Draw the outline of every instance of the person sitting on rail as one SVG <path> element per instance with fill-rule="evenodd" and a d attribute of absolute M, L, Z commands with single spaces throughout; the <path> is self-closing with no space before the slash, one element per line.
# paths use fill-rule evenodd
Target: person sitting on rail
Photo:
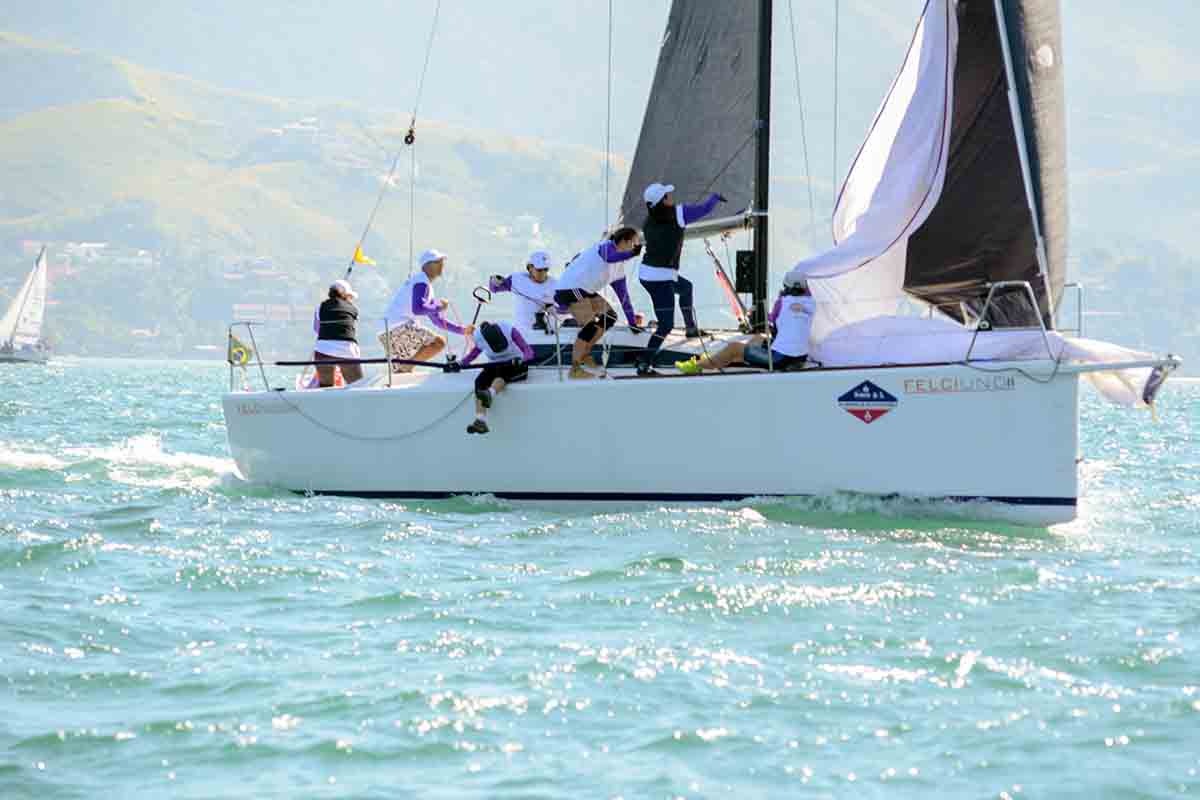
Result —
<path fill-rule="evenodd" d="M 390 335 L 390 356 L 394 359 L 426 361 L 438 355 L 446 346 L 445 338 L 435 334 L 418 321 L 424 316 L 434 326 L 444 331 L 469 337 L 474 333 L 474 325 L 460 326 L 445 319 L 444 312 L 448 304 L 446 300 L 436 298 L 431 284 L 443 274 L 447 255 L 435 249 L 431 249 L 421 253 L 418 269 L 398 290 L 385 313 L 386 331 L 379 337 L 386 350 Z M 393 373 L 411 372 L 413 365 L 392 364 Z"/>
<path fill-rule="evenodd" d="M 816 307 L 805 280 L 784 286 L 768 318 L 776 332 L 770 343 L 770 355 L 767 349 L 769 339 L 759 334 L 744 342 L 731 342 L 713 356 L 705 355 L 675 363 L 676 368 L 685 374 L 696 375 L 707 369 L 720 370 L 731 364 L 741 362 L 753 367 L 786 371 L 803 367 L 807 360 L 812 322 Z"/>
<path fill-rule="evenodd" d="M 610 305 L 599 293 L 610 284 L 620 301 L 630 327 L 637 330 L 640 319 L 634 310 L 628 291 L 624 270 L 624 262 L 639 255 L 642 249 L 638 232 L 630 227 L 621 227 L 608 238 L 582 251 L 573 258 L 558 281 L 554 298 L 559 307 L 565 307 L 581 327 L 574 344 L 569 377 L 575 379 L 590 379 L 598 376 L 586 370 L 584 366 L 599 367 L 591 357 L 592 348 L 617 321 L 618 317 Z"/>
<path fill-rule="evenodd" d="M 527 260 L 525 272 L 514 272 L 508 276 L 492 275 L 489 281 L 489 290 L 494 293 L 511 292 L 514 296 L 514 326 L 527 338 L 536 329 L 546 330 L 545 311 L 555 306 L 554 297 L 556 283 L 550 276 L 552 260 L 547 252 L 538 250 L 532 253 Z"/>
<path fill-rule="evenodd" d="M 480 354 L 486 354 L 489 362 L 479 373 L 475 380 L 476 418 L 466 429 L 469 434 L 488 434 L 487 412 L 497 396 L 510 383 L 526 380 L 528 373 L 528 362 L 534 358 L 534 351 L 514 324 L 506 322 L 483 322 L 473 334 L 474 346 L 462 361 L 463 366 L 470 365 Z"/>
<path fill-rule="evenodd" d="M 360 363 L 346 363 L 343 359 L 361 359 L 361 353 L 356 338 L 357 308 L 353 302 L 358 296 L 347 280 L 336 280 L 329 288 L 327 299 L 322 302 L 314 315 L 313 328 L 317 338 L 314 348 L 313 360 L 320 363 L 315 366 L 320 388 L 334 387 L 335 383 L 335 368 L 340 369 L 345 384 L 351 384 L 363 378 L 363 369 Z"/>

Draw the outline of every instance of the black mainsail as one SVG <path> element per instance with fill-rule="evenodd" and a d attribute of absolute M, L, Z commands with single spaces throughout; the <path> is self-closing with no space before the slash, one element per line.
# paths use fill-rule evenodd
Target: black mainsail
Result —
<path fill-rule="evenodd" d="M 675 0 L 672 4 L 635 155 L 621 206 L 622 222 L 640 227 L 647 213 L 642 192 L 652 181 L 674 184 L 677 202 L 698 202 L 708 191 L 719 191 L 729 200 L 725 208 L 733 215 L 753 208 L 759 138 L 758 116 L 761 40 L 759 3 L 724 0 Z"/>
<path fill-rule="evenodd" d="M 708 191 L 720 191 L 728 200 L 727 208 L 732 214 L 752 208 L 757 149 L 756 120 L 758 98 L 760 37 L 758 3 L 723 0 L 675 0 L 672 4 L 636 151 L 620 210 L 623 222 L 640 227 L 646 213 L 642 192 L 652 181 L 674 184 L 679 202 L 697 202 Z"/>

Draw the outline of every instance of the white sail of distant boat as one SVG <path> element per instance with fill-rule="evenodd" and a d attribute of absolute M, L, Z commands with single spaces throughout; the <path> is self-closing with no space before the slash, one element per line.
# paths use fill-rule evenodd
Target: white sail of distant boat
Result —
<path fill-rule="evenodd" d="M 42 247 L 35 264 L 0 321 L 0 359 L 10 362 L 44 362 L 47 356 L 42 336 L 42 328 L 45 310 L 47 279 L 46 247 Z"/>
<path fill-rule="evenodd" d="M 739 369 L 700 378 L 636 377 L 631 370 L 611 370 L 610 380 L 570 382 L 553 368 L 530 371 L 529 382 L 512 386 L 493 410 L 494 429 L 486 437 L 466 436 L 472 374 L 449 369 L 357 383 L 344 389 L 237 391 L 233 382 L 223 401 L 231 452 L 247 479 L 297 491 L 414 498 L 486 493 L 514 500 L 698 502 L 845 492 L 987 502 L 979 514 L 1049 525 L 1075 518 L 1079 495 L 1078 382 L 1086 376 L 1114 403 L 1149 407 L 1178 360 L 1078 338 L 1055 326 L 1066 270 L 1066 157 L 1059 0 L 927 0 L 904 64 L 882 104 L 841 191 L 833 221 L 835 247 L 791 266 L 786 281 L 807 280 L 818 303 L 808 354 L 817 361 L 797 371 Z M 751 229 L 755 247 L 745 255 L 755 328 L 766 327 L 772 0 L 675 0 L 671 7 L 649 102 L 622 207 L 623 221 L 637 226 L 644 215 L 641 191 L 651 181 L 671 181 L 685 203 L 712 189 L 728 197 L 735 216 L 713 221 L 705 230 Z M 537 468 L 558 457 L 557 468 Z"/>

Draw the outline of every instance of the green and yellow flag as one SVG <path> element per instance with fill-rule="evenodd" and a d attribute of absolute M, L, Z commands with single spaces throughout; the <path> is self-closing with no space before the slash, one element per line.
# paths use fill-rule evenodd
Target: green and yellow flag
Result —
<path fill-rule="evenodd" d="M 239 340 L 235 335 L 231 334 L 229 336 L 227 360 L 230 364 L 240 366 L 245 366 L 250 363 L 253 353 L 253 349 Z"/>
<path fill-rule="evenodd" d="M 374 265 L 376 262 L 364 254 L 360 245 L 356 247 L 353 257 L 353 262 L 356 264 L 363 264 Z"/>

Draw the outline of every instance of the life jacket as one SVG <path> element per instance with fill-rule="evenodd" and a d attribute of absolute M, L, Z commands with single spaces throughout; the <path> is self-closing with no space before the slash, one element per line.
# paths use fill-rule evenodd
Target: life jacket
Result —
<path fill-rule="evenodd" d="M 345 341 L 356 342 L 356 322 L 358 315 L 356 307 L 348 301 L 340 299 L 328 299 L 321 303 L 318 313 L 318 339 L 330 341 Z"/>
<path fill-rule="evenodd" d="M 679 220 L 680 213 L 678 207 L 672 207 L 669 211 L 665 208 L 651 208 L 643 227 L 643 235 L 645 242 L 642 262 L 645 266 L 674 269 L 678 271 L 684 238 L 684 229 Z"/>

